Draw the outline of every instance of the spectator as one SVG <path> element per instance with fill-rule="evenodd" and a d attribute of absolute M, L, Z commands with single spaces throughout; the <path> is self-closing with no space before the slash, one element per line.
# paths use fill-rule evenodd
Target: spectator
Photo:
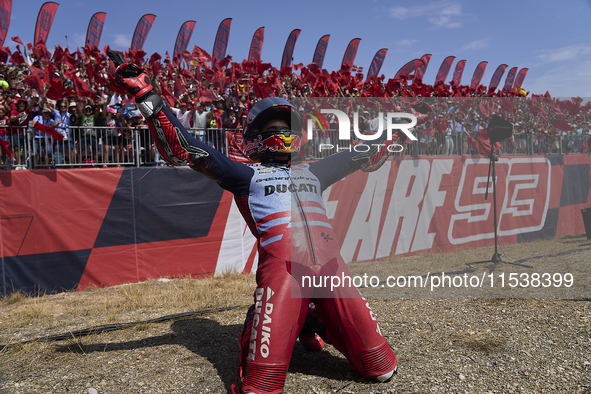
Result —
<path fill-rule="evenodd" d="M 191 103 L 191 107 L 189 110 L 189 104 L 185 101 L 181 101 L 178 108 L 171 108 L 171 110 L 176 117 L 178 118 L 181 123 L 186 129 L 190 129 L 193 118 L 195 114 L 196 110 L 195 106 Z"/>
<path fill-rule="evenodd" d="M 8 127 L 10 122 L 10 119 L 7 114 L 7 109 L 4 105 L 0 105 L 0 139 L 6 141 L 6 143 L 10 144 L 10 131 Z M 2 163 L 11 164 L 7 155 L 3 149 L 1 149 L 1 159 Z"/>
<path fill-rule="evenodd" d="M 74 114 L 76 107 L 75 103 L 70 104 L 70 111 L 68 108 L 68 104 L 66 100 L 59 100 L 57 103 L 57 107 L 53 113 L 53 119 L 58 123 L 56 128 L 65 138 L 61 141 L 56 141 L 54 144 L 54 150 L 60 153 L 63 158 L 68 158 L 68 163 L 72 164 L 75 163 L 74 154 L 75 141 L 71 126 L 77 124 L 77 116 Z"/>
<path fill-rule="evenodd" d="M 44 158 L 43 162 L 46 166 L 50 164 L 50 155 L 52 152 L 52 137 L 41 131 L 35 129 L 34 134 L 34 144 L 35 162 L 35 166 L 39 166 L 41 164 L 40 159 L 42 153 Z M 53 114 L 53 110 L 48 107 L 44 107 L 42 110 L 42 114 L 34 117 L 31 126 L 34 126 L 38 122 L 45 126 L 55 127 L 59 124 L 51 117 Z"/>
<path fill-rule="evenodd" d="M 200 139 L 204 140 L 206 128 L 208 127 L 208 123 L 211 119 L 213 117 L 213 113 L 209 111 L 206 111 L 205 105 L 202 102 L 198 101 L 195 105 L 196 112 L 194 116 L 194 122 L 193 126 L 195 130 L 195 135 L 201 136 Z"/>
<path fill-rule="evenodd" d="M 114 108 L 109 106 L 106 110 L 105 127 L 105 140 L 103 144 L 104 148 L 104 161 L 108 162 L 110 157 L 112 158 L 112 162 L 117 163 L 121 163 L 123 160 L 123 151 L 122 138 L 120 132 L 117 127 L 116 112 Z"/>
<path fill-rule="evenodd" d="M 97 130 L 94 126 L 96 121 L 100 115 L 98 111 L 95 111 L 91 105 L 87 104 L 83 107 L 77 102 L 77 108 L 79 120 L 77 124 L 83 128 L 80 130 L 79 145 L 79 162 L 89 161 L 96 164 L 97 160 L 98 142 Z"/>
<path fill-rule="evenodd" d="M 16 101 L 16 107 L 10 112 L 10 122 L 13 127 L 11 131 L 12 136 L 13 156 L 19 165 L 25 165 L 25 150 L 26 146 L 25 139 L 30 116 L 30 110 L 27 102 L 25 99 L 18 97 Z"/>

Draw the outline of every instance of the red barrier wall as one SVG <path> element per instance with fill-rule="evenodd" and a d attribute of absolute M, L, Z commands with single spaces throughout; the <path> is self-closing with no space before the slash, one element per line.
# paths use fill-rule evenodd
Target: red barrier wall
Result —
<path fill-rule="evenodd" d="M 5 294 L 15 289 L 53 291 L 85 287 L 89 285 L 111 285 L 166 276 L 201 276 L 218 274 L 231 269 L 246 272 L 256 272 L 256 240 L 248 230 L 229 194 L 221 190 L 216 183 L 187 168 L 148 168 L 12 171 L 0 173 L 0 250 L 2 287 L 0 291 Z M 440 252 L 491 245 L 494 241 L 492 195 L 484 199 L 489 161 L 486 157 L 426 157 L 389 160 L 380 170 L 370 174 L 358 172 L 332 186 L 324 195 L 328 215 L 341 246 L 341 253 L 346 261 L 379 259 L 395 255 L 409 255 L 425 251 Z M 503 157 L 496 163 L 499 240 L 502 244 L 585 233 L 580 210 L 591 206 L 591 155 L 570 155 L 566 156 Z"/>

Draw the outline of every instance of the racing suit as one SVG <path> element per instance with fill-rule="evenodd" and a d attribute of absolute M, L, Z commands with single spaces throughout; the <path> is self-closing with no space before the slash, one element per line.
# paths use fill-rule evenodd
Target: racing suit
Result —
<path fill-rule="evenodd" d="M 376 318 L 369 305 L 353 285 L 339 287 L 333 290 L 311 286 L 303 277 L 351 276 L 339 252 L 339 248 L 322 202 L 321 194 L 330 185 L 360 168 L 365 160 L 357 161 L 352 158 L 358 153 L 345 151 L 314 163 L 290 164 L 265 163 L 245 164 L 233 161 L 206 144 L 192 137 L 165 106 L 160 111 L 151 114 L 147 122 L 157 147 L 165 160 L 174 165 L 187 165 L 217 182 L 222 188 L 231 192 L 240 211 L 258 242 L 259 261 L 256 276 L 257 287 L 254 293 L 254 306 L 247 315 L 244 331 L 241 335 L 240 373 L 238 384 L 244 393 L 282 393 L 293 346 L 306 320 L 310 302 L 314 302 L 318 318 L 326 327 L 325 340 L 337 348 L 349 361 L 352 368 L 366 378 L 378 380 L 391 376 L 397 365 L 396 358 L 382 334 Z"/>

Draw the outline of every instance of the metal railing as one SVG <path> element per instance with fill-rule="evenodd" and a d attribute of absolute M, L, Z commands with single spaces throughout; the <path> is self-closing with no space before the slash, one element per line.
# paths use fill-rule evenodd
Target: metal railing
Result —
<path fill-rule="evenodd" d="M 0 130 L 9 135 L 10 148 L 15 160 L 9 161 L 4 151 L 0 153 L 0 169 L 75 168 L 80 167 L 143 166 L 167 165 L 160 157 L 147 126 L 133 128 L 73 126 L 56 129 L 67 136 L 64 140 L 58 141 L 47 134 L 25 127 L 4 127 Z M 589 135 L 575 135 L 569 134 L 561 136 L 540 135 L 532 133 L 512 134 L 509 139 L 501 142 L 500 154 L 509 155 L 572 154 L 589 154 Z M 419 132 L 417 136 L 418 140 L 410 144 L 403 144 L 405 149 L 393 156 L 431 156 L 476 155 L 479 151 L 470 142 L 466 134 L 437 134 L 425 136 Z M 310 141 L 307 150 L 306 159 L 319 159 L 346 150 L 355 150 L 360 151 L 367 148 L 357 146 L 355 141 L 339 140 L 337 130 L 327 130 L 324 135 L 316 136 Z M 215 129 L 189 129 L 192 135 L 228 156 L 226 131 Z M 472 133 L 472 138 L 477 139 L 476 133 Z"/>
<path fill-rule="evenodd" d="M 55 128 L 66 137 L 60 141 L 47 134 L 23 126 L 4 128 L 8 131 L 10 144 L 9 149 L 14 157 L 11 161 L 3 151 L 0 157 L 0 168 L 10 169 L 74 168 L 80 167 L 145 166 L 165 165 L 166 163 L 162 161 L 147 126 L 130 128 L 75 126 Z M 189 129 L 192 135 L 227 155 L 226 135 L 224 131 L 216 129 Z"/>

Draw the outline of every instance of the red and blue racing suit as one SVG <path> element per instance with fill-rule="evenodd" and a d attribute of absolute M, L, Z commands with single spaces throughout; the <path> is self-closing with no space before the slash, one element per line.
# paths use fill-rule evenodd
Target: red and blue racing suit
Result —
<path fill-rule="evenodd" d="M 357 161 L 353 159 L 356 153 L 345 151 L 313 163 L 286 165 L 264 163 L 246 164 L 233 161 L 209 146 L 191 136 L 167 108 L 163 108 L 146 121 L 162 157 L 173 165 L 186 165 L 214 180 L 224 189 L 233 193 L 235 201 L 254 236 L 258 239 L 259 262 L 256 275 L 257 287 L 254 294 L 254 306 L 251 310 L 241 336 L 240 377 L 239 385 L 244 393 L 282 393 L 293 346 L 301 331 L 307 316 L 310 302 L 314 302 L 318 318 L 326 327 L 325 340 L 334 346 L 349 360 L 351 367 L 365 377 L 377 379 L 396 370 L 396 358 L 382 334 L 376 317 L 366 301 L 354 287 L 313 288 L 302 278 L 313 276 L 351 276 L 339 252 L 339 246 L 326 214 L 321 197 L 323 191 L 332 184 L 360 168 L 365 160 Z"/>

